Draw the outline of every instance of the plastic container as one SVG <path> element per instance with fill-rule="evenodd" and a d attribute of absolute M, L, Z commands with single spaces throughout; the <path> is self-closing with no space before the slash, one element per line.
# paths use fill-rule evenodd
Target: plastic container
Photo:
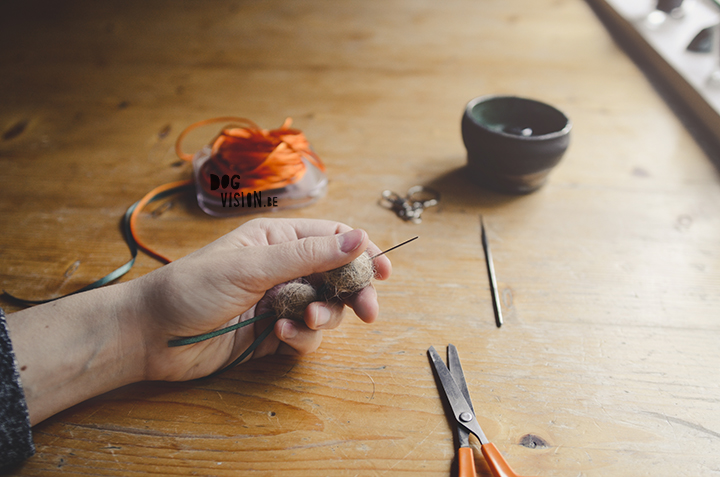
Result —
<path fill-rule="evenodd" d="M 193 167 L 197 201 L 200 208 L 207 214 L 217 217 L 224 217 L 245 214 L 260 213 L 307 206 L 317 201 L 326 194 L 328 181 L 327 176 L 320 170 L 308 161 L 303 159 L 307 171 L 298 182 L 277 189 L 252 191 L 242 191 L 233 187 L 232 178 L 219 178 L 220 184 L 212 193 L 206 190 L 207 185 L 201 183 L 200 169 L 206 161 L 210 159 L 211 151 L 210 145 L 197 152 L 193 159 Z"/>

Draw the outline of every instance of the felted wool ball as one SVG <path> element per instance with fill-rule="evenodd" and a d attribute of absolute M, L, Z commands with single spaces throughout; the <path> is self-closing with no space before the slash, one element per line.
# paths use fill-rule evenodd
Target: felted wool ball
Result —
<path fill-rule="evenodd" d="M 303 319 L 304 312 L 308 305 L 313 302 L 319 300 L 318 294 L 315 288 L 305 281 L 298 280 L 298 281 L 289 282 L 282 286 L 273 299 L 272 304 L 273 309 L 279 318 L 285 318 L 301 320 Z"/>
<path fill-rule="evenodd" d="M 369 254 L 365 252 L 353 261 L 341 267 L 323 273 L 322 278 L 330 294 L 335 296 L 345 294 L 354 293 L 369 285 L 375 274 L 374 264 Z"/>

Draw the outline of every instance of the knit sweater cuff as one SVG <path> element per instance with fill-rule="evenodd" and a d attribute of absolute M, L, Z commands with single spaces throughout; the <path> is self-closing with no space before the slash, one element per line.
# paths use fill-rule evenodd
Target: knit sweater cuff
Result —
<path fill-rule="evenodd" d="M 33 443 L 30 421 L 24 394 L 20 379 L 19 371 L 8 332 L 5 315 L 0 307 L 0 471 L 8 468 L 21 462 L 34 454 L 35 450 Z"/>

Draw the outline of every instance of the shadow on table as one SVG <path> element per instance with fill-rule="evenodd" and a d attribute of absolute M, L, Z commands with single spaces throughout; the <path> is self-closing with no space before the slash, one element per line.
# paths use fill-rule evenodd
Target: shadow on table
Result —
<path fill-rule="evenodd" d="M 446 172 L 424 185 L 439 192 L 441 197 L 440 207 L 447 210 L 487 208 L 496 208 L 507 205 L 524 197 L 523 195 L 515 195 L 496 192 L 483 187 L 473 181 L 471 173 L 467 169 L 466 165 Z"/>

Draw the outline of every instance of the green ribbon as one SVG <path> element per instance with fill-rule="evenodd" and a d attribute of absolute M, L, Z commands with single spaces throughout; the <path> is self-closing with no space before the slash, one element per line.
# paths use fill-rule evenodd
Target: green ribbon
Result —
<path fill-rule="evenodd" d="M 207 378 L 213 377 L 218 375 L 235 366 L 241 363 L 269 336 L 273 329 L 275 324 L 279 319 L 279 317 L 275 317 L 272 321 L 246 350 L 235 360 L 227 366 L 216 371 L 207 376 Z"/>
<path fill-rule="evenodd" d="M 181 338 L 168 341 L 168 347 L 176 347 L 188 345 L 196 343 L 228 333 L 274 315 L 272 312 L 266 312 L 242 322 L 237 323 L 228 327 L 203 334 L 185 338 Z"/>
<path fill-rule="evenodd" d="M 138 252 L 138 247 L 137 243 L 133 238 L 130 229 L 130 217 L 140 202 L 138 201 L 128 208 L 122 220 L 122 229 L 124 237 L 131 254 L 131 259 L 123 265 L 100 279 L 79 289 L 64 295 L 52 298 L 40 300 L 30 300 L 17 297 L 3 290 L 4 296 L 15 302 L 25 306 L 29 306 L 47 303 L 62 298 L 100 287 L 116 280 L 126 274 L 134 265 Z M 149 200 L 149 203 L 179 192 L 193 186 L 188 184 L 174 188 L 158 193 Z"/>

